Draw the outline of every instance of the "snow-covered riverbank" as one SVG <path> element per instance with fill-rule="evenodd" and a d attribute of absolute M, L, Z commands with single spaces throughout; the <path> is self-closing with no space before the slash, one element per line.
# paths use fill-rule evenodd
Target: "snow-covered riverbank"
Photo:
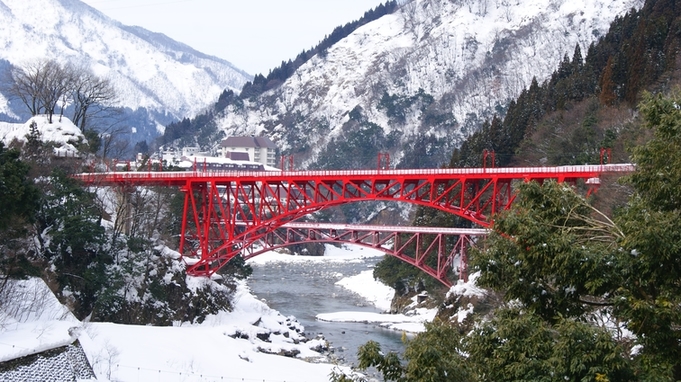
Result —
<path fill-rule="evenodd" d="M 324 355 L 314 350 L 326 346 L 324 339 L 314 339 L 304 342 L 301 325 L 292 317 L 285 317 L 254 297 L 245 282 L 239 285 L 232 312 L 224 312 L 211 316 L 201 324 L 183 324 L 171 327 L 160 327 L 80 322 L 59 303 L 40 278 L 17 283 L 22 293 L 21 302 L 12 308 L 2 310 L 0 330 L 0 359 L 7 360 L 71 342 L 77 336 L 99 380 L 134 381 L 283 381 L 294 382 L 326 380 L 336 365 L 330 364 Z M 392 290 L 373 280 L 370 269 L 356 276 L 341 278 L 338 284 L 361 295 L 382 310 L 386 310 L 392 298 Z M 265 262 L 279 261 L 298 262 L 358 261 L 366 257 L 383 256 L 380 252 L 356 247 L 349 250 L 329 246 L 326 257 L 304 257 L 270 253 L 257 257 L 252 261 Z M 321 320 L 380 322 L 390 325 L 409 323 L 411 328 L 394 326 L 398 330 L 420 331 L 419 324 L 428 316 L 408 318 L 384 314 L 337 312 L 318 315 Z"/>
<path fill-rule="evenodd" d="M 407 314 L 380 314 L 368 312 L 360 312 L 350 311 L 323 313 L 316 316 L 318 320 L 333 322 L 355 322 L 374 323 L 393 330 L 417 333 L 425 330 L 424 322 L 432 321 L 438 311 L 434 309 L 420 309 L 415 308 Z M 339 247 L 327 245 L 325 255 L 320 257 L 294 256 L 273 252 L 266 253 L 251 260 L 256 263 L 287 262 L 305 262 L 318 263 L 344 261 L 357 261 L 363 258 L 372 257 L 380 257 L 385 254 L 381 251 L 357 246 Z M 393 289 L 381 283 L 373 278 L 373 270 L 366 270 L 359 274 L 341 278 L 336 284 L 345 288 L 355 293 L 384 312 L 389 311 L 391 302 L 395 293 Z"/>

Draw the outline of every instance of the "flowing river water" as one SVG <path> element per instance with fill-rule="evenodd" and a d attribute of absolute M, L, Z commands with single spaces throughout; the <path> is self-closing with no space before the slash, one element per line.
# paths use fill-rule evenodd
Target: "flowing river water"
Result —
<path fill-rule="evenodd" d="M 372 268 L 379 261 L 380 256 L 343 261 L 301 262 L 291 262 L 279 261 L 260 264 L 252 263 L 253 273 L 248 282 L 252 293 L 285 316 L 294 315 L 304 327 L 307 338 L 314 338 L 321 333 L 333 349 L 333 355 L 341 365 L 357 365 L 357 348 L 370 340 L 378 342 L 384 352 L 392 351 L 403 353 L 402 333 L 396 331 L 382 328 L 376 324 L 336 322 L 323 322 L 316 319 L 316 314 L 346 311 L 377 312 L 381 311 L 358 295 L 334 283 L 341 279 L 358 274 Z"/>

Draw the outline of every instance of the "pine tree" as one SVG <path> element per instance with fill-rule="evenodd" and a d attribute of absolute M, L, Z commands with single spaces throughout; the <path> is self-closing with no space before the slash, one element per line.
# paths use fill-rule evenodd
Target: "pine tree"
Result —
<path fill-rule="evenodd" d="M 0 267 L 4 276 L 21 277 L 29 273 L 35 273 L 33 268 L 26 258 L 27 252 L 24 240 L 28 234 L 27 228 L 34 218 L 35 213 L 38 207 L 39 194 L 38 190 L 28 176 L 30 168 L 27 164 L 21 161 L 19 151 L 15 149 L 7 150 L 0 141 Z M 4 283 L 0 283 L 1 290 Z"/>
<path fill-rule="evenodd" d="M 608 59 L 600 81 L 600 89 L 601 89 L 599 97 L 600 102 L 604 105 L 609 106 L 613 105 L 617 98 L 615 90 L 616 89 L 613 78 L 613 69 L 614 61 L 612 55 Z"/>

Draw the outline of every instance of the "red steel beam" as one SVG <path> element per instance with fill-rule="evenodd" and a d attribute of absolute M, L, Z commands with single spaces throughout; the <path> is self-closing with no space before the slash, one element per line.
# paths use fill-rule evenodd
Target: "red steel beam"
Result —
<path fill-rule="evenodd" d="M 347 243 L 376 249 L 399 259 L 420 269 L 449 287 L 453 284 L 449 278 L 451 272 L 457 273 L 460 280 L 467 281 L 467 262 L 466 253 L 467 247 L 473 244 L 476 238 L 488 234 L 488 229 L 474 229 L 439 227 L 415 227 L 313 223 L 304 223 L 292 222 L 270 231 L 257 242 L 251 242 L 248 246 L 241 248 L 241 254 L 246 260 L 269 251 L 295 244 L 314 242 L 333 243 Z M 452 268 L 458 258 L 458 270 Z"/>
<path fill-rule="evenodd" d="M 424 205 L 461 216 L 483 227 L 491 225 L 490 217 L 495 213 L 508 208 L 513 201 L 512 182 L 535 180 L 541 182 L 549 179 L 574 183 L 581 181 L 591 190 L 599 184 L 598 178 L 603 174 L 631 173 L 635 169 L 632 164 L 598 165 L 547 167 L 439 169 L 415 170 L 382 170 L 250 172 L 242 171 L 138 172 L 89 173 L 75 175 L 87 184 L 118 185 L 150 185 L 179 186 L 185 193 L 184 216 L 182 226 L 180 253 L 199 259 L 187 269 L 190 274 L 209 276 L 242 251 L 260 241 L 279 228 L 315 211 L 342 204 L 370 200 L 398 201 Z M 433 276 L 440 279 L 442 272 L 438 264 Z M 413 259 L 415 265 L 423 264 L 423 255 Z M 418 243 L 422 236 L 415 235 L 410 239 Z M 188 249 L 191 239 L 195 239 L 194 245 Z"/>

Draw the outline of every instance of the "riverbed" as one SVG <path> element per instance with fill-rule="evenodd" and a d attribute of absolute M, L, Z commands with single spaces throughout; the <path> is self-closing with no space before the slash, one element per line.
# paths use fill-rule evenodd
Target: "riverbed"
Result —
<path fill-rule="evenodd" d="M 332 347 L 332 355 L 339 363 L 347 365 L 357 365 L 357 348 L 370 340 L 378 342 L 384 352 L 392 351 L 400 353 L 404 350 L 401 332 L 384 328 L 377 323 L 337 322 L 325 322 L 317 319 L 317 315 L 339 312 L 351 312 L 383 313 L 383 311 L 359 295 L 337 284 L 338 281 L 372 269 L 382 257 L 380 253 L 367 249 L 349 248 L 344 250 L 333 249 L 334 255 L 320 258 L 284 255 L 265 256 L 250 263 L 254 271 L 248 282 L 249 287 L 256 296 L 285 316 L 295 316 L 304 327 L 308 338 L 314 338 L 318 335 L 323 335 Z M 342 254 L 337 251 L 347 251 Z"/>

